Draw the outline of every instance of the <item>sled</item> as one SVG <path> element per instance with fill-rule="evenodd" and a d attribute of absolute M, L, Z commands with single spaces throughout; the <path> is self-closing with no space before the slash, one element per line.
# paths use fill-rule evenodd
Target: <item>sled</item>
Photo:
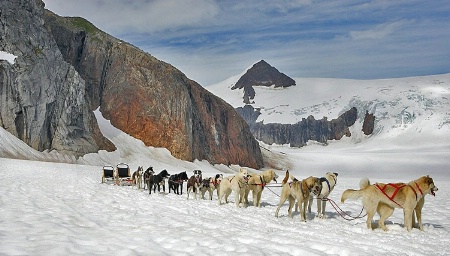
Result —
<path fill-rule="evenodd" d="M 110 184 L 114 184 L 115 180 L 115 171 L 113 166 L 109 165 L 104 165 L 102 169 L 102 183 Z"/>
<path fill-rule="evenodd" d="M 116 166 L 116 173 L 117 177 L 118 185 L 123 186 L 131 186 L 132 184 L 132 179 L 129 166 L 128 165 L 124 163 L 121 163 Z"/>

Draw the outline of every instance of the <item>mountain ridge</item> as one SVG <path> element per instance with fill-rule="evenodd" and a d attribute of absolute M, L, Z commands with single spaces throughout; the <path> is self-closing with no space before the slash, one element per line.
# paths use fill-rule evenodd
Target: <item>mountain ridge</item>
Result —
<path fill-rule="evenodd" d="M 297 86 L 285 88 L 255 87 L 255 97 L 252 104 L 244 104 L 241 99 L 244 93 L 242 89 L 230 90 L 240 77 L 234 76 L 219 83 L 205 87 L 215 94 L 221 97 L 236 108 L 244 108 L 250 106 L 260 112 L 254 121 L 266 124 L 295 124 L 310 116 L 319 117 L 335 118 L 341 115 L 353 107 L 357 108 L 357 120 L 350 130 L 352 134 L 350 138 L 355 144 L 368 141 L 383 143 L 397 142 L 403 146 L 418 145 L 422 142 L 430 143 L 431 141 L 444 145 L 442 137 L 450 135 L 450 113 L 444 109 L 450 109 L 450 74 L 441 74 L 439 75 L 386 79 L 368 80 L 321 78 L 295 78 Z M 371 136 L 364 134 L 363 125 L 366 115 L 372 115 L 373 128 Z"/>

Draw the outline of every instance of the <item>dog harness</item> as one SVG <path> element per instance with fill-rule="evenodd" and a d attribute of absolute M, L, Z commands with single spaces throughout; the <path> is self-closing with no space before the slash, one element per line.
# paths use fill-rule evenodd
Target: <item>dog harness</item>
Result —
<path fill-rule="evenodd" d="M 331 192 L 331 187 L 329 182 L 328 179 L 324 178 L 326 177 L 321 177 L 320 180 L 321 183 L 325 181 L 327 184 L 329 192 L 330 190 Z"/>
<path fill-rule="evenodd" d="M 377 183 L 376 182 L 376 187 L 388 198 L 393 202 L 396 204 L 401 208 L 403 208 L 400 204 L 395 201 L 394 199 L 399 190 L 407 185 L 403 183 L 390 183 L 386 184 L 382 187 Z M 393 187 L 395 189 L 392 195 L 391 196 L 387 195 L 386 191 L 387 186 Z M 414 190 L 413 188 L 414 193 L 416 193 L 416 192 Z M 417 194 L 416 194 L 416 198 L 417 198 Z"/>

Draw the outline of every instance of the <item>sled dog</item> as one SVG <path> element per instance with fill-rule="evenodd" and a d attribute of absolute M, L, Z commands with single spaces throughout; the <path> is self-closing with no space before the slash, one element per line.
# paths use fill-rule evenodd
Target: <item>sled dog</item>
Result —
<path fill-rule="evenodd" d="M 142 186 L 143 167 L 139 166 L 137 170 L 132 174 L 132 185 L 137 187 L 138 191 L 139 190 L 143 187 Z"/>
<path fill-rule="evenodd" d="M 228 197 L 234 190 L 235 198 L 235 203 L 238 208 L 242 202 L 243 204 L 244 199 L 243 199 L 249 176 L 247 169 L 241 169 L 236 175 L 227 177 L 223 179 L 219 187 L 219 192 L 218 201 L 220 206 L 222 203 L 222 198 L 224 198 L 226 203 L 228 203 Z"/>
<path fill-rule="evenodd" d="M 197 199 L 197 194 L 201 193 L 200 192 L 202 178 L 202 174 L 200 170 L 194 170 L 194 175 L 193 175 L 188 179 L 187 184 L 187 199 L 189 199 L 189 195 L 192 191 L 194 194 L 194 199 Z"/>
<path fill-rule="evenodd" d="M 360 190 L 347 189 L 342 193 L 341 201 L 343 202 L 347 199 L 357 199 L 362 198 L 362 201 L 367 213 L 367 228 L 372 229 L 372 220 L 376 211 L 380 216 L 378 223 L 380 228 L 386 231 L 388 230 L 384 223 L 392 214 L 395 208 L 402 208 L 404 213 L 404 222 L 408 232 L 413 228 L 414 210 L 418 221 L 419 230 L 423 230 L 421 214 L 422 208 L 424 204 L 424 196 L 428 194 L 435 196 L 435 191 L 439 191 L 435 185 L 433 179 L 428 176 L 423 176 L 406 184 L 404 183 L 392 183 L 386 184 L 382 183 L 378 183 L 371 185 L 369 179 L 362 179 L 360 183 Z"/>
<path fill-rule="evenodd" d="M 223 179 L 223 174 L 216 174 L 215 177 L 211 177 L 206 179 L 203 179 L 201 187 L 201 191 L 202 199 L 205 199 L 204 196 L 207 190 L 209 193 L 209 199 L 212 200 L 213 191 L 216 190 L 217 190 L 217 196 L 219 196 L 218 193 L 219 193 L 218 189 L 220 184 Z"/>
<path fill-rule="evenodd" d="M 331 192 L 334 188 L 337 182 L 337 178 L 338 174 L 339 173 L 327 172 L 325 176 L 326 177 L 321 177 L 320 180 L 322 184 L 322 188 L 319 195 L 317 195 L 317 211 L 318 215 L 316 215 L 320 218 L 324 218 L 326 217 L 325 212 L 325 210 L 327 199 Z M 311 213 L 311 207 L 313 202 L 314 196 L 310 195 L 308 207 L 308 213 Z M 298 206 L 296 203 L 296 210 L 298 210 Z"/>
<path fill-rule="evenodd" d="M 311 176 L 307 178 L 300 181 L 291 176 L 292 182 L 287 182 L 290 176 L 289 171 L 287 171 L 282 183 L 282 190 L 279 203 L 275 213 L 275 217 L 278 217 L 279 210 L 286 200 L 289 200 L 288 216 L 292 218 L 292 208 L 294 207 L 295 199 L 300 205 L 300 217 L 302 221 L 306 221 L 306 207 L 310 197 L 310 193 L 319 194 L 321 189 L 321 183 L 319 179 Z"/>
<path fill-rule="evenodd" d="M 261 207 L 261 196 L 265 186 L 272 181 L 277 182 L 278 175 L 272 170 L 267 170 L 260 173 L 258 174 L 254 173 L 249 175 L 251 176 L 248 181 L 248 185 L 245 189 L 245 194 L 244 196 L 245 204 L 248 204 L 248 196 L 250 191 L 252 191 L 253 203 L 253 205 L 257 207 Z"/>

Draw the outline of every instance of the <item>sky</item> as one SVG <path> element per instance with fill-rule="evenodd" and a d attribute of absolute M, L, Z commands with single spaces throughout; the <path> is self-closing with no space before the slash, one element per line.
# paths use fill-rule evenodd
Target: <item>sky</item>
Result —
<path fill-rule="evenodd" d="M 102 30 L 141 49 L 181 70 L 190 78 L 205 86 L 217 83 L 240 73 L 263 58 L 282 72 L 292 77 L 306 77 L 368 79 L 403 77 L 450 73 L 450 6 L 447 0 L 424 1 L 420 0 L 374 1 L 332 0 L 319 1 L 313 0 L 262 0 L 258 1 L 238 0 L 217 1 L 208 0 L 44 0 L 47 8 L 60 16 L 77 16 L 85 18 Z"/>

